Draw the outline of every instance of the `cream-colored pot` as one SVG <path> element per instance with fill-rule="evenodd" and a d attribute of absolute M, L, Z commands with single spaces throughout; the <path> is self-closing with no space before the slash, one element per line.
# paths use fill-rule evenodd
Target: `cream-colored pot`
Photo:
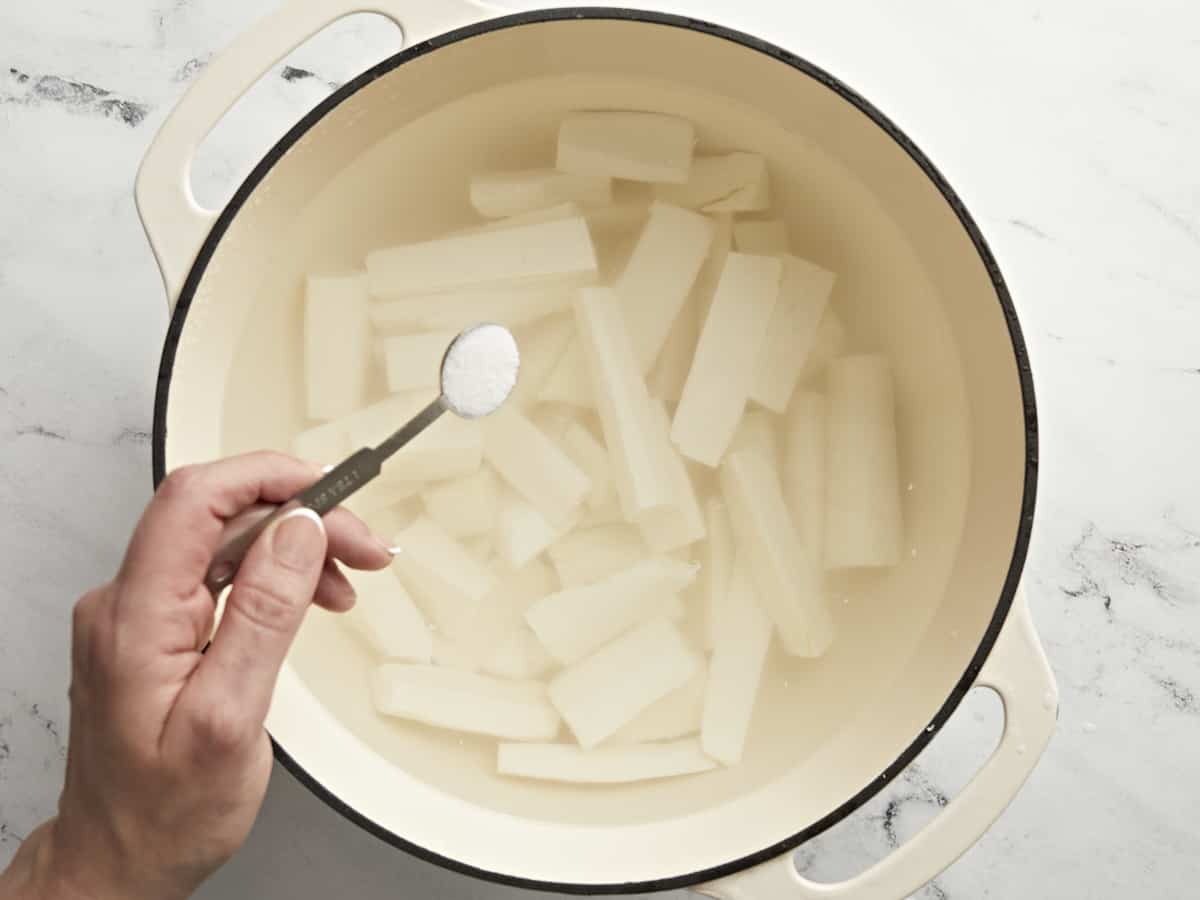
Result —
<path fill-rule="evenodd" d="M 588 789 L 501 780 L 486 748 L 383 722 L 368 707 L 364 657 L 327 615 L 311 615 L 281 676 L 267 724 L 282 762 L 330 805 L 386 841 L 463 873 L 524 886 L 593 894 L 693 886 L 714 897 L 768 900 L 809 897 L 902 898 L 936 875 L 972 844 L 1013 798 L 1051 736 L 1057 709 L 1056 689 L 1018 586 L 1032 522 L 1037 456 L 1033 387 L 1013 306 L 979 230 L 929 161 L 878 111 L 834 78 L 775 46 L 704 23 L 630 10 L 556 10 L 501 18 L 467 0 L 291 0 L 217 58 L 191 87 L 150 148 L 138 179 L 136 198 L 174 309 L 162 363 L 154 432 L 155 478 L 181 464 L 261 446 L 285 447 L 301 422 L 298 297 L 305 271 L 359 265 L 364 249 L 454 226 L 471 215 L 462 186 L 470 172 L 529 164 L 549 145 L 560 113 L 575 108 L 650 108 L 690 117 L 707 145 L 754 149 L 770 157 L 773 189 L 799 247 L 839 274 L 839 301 L 857 332 L 893 354 L 903 426 L 901 451 L 912 486 L 904 509 L 914 556 L 836 610 L 839 639 L 826 659 L 773 662 L 742 766 L 664 783 Z M 199 209 L 188 188 L 192 152 L 240 94 L 279 58 L 331 21 L 355 11 L 379 11 L 403 26 L 409 48 L 341 88 L 287 134 L 219 213 Z M 968 786 L 924 830 L 872 869 L 840 885 L 818 885 L 797 876 L 790 851 L 863 804 L 915 757 L 974 685 L 994 687 L 1004 701 L 1006 724 L 1000 745 Z"/>

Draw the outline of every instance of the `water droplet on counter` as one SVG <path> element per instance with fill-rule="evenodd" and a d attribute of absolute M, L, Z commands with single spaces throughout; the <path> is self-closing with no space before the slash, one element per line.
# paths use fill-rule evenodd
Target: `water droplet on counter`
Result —
<path fill-rule="evenodd" d="M 1096 733 L 1097 727 L 1095 723 L 1088 721 L 1083 723 L 1082 728 L 1083 732 L 1089 734 Z"/>

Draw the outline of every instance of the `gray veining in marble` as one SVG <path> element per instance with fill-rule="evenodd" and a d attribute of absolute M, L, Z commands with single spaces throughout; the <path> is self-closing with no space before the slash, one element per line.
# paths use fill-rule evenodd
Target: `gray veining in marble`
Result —
<path fill-rule="evenodd" d="M 982 841 L 918 897 L 930 899 L 1195 897 L 1200 870 L 1200 508 L 1200 77 L 1200 6 L 1174 0 L 1023 0 L 986 6 L 942 0 L 856 0 L 815 6 L 759 0 L 680 0 L 670 6 L 775 39 L 841 76 L 887 112 L 929 153 L 978 218 L 1010 282 L 1032 352 L 1042 419 L 1042 470 L 1037 529 L 1025 578 L 1032 608 L 1063 694 L 1059 732 L 1023 792 Z M 217 51 L 271 5 L 270 0 L 68 0 L 0 5 L 0 504 L 0 609 L 0 863 L 54 807 L 65 754 L 68 612 L 76 594 L 112 573 L 129 530 L 150 491 L 149 436 L 154 378 L 166 321 L 161 285 L 134 211 L 130 187 L 144 148 L 174 101 Z M 249 845 L 200 895 L 210 898 L 398 897 L 493 898 L 518 894 L 451 875 L 393 851 L 341 820 L 280 770 Z M 920 760 L 862 812 L 800 850 L 799 866 L 816 878 L 846 877 L 909 837 L 961 788 L 997 737 L 1000 718 L 995 698 L 974 694 Z M 396 46 L 396 32 L 346 22 L 272 70 L 259 92 L 217 130 L 197 161 L 199 196 L 218 202 L 273 138 L 331 89 Z"/>

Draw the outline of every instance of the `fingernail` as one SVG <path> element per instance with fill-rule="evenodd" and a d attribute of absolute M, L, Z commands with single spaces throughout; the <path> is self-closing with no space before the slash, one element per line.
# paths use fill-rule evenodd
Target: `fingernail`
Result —
<path fill-rule="evenodd" d="M 387 552 L 391 553 L 391 545 L 376 534 L 372 532 L 372 536 L 377 546 Z"/>
<path fill-rule="evenodd" d="M 325 543 L 324 526 L 320 517 L 313 510 L 306 508 L 298 508 L 286 514 L 274 525 L 271 548 L 276 559 L 285 564 L 297 568 L 313 564 L 319 558 L 324 559 Z"/>
<path fill-rule="evenodd" d="M 387 546 L 386 549 L 387 551 L 393 558 L 400 555 L 403 551 L 403 548 L 399 546 Z"/>

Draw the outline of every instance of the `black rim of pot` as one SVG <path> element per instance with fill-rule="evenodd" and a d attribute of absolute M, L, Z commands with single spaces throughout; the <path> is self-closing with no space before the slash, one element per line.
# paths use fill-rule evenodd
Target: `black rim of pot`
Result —
<path fill-rule="evenodd" d="M 650 892 L 684 888 L 723 878 L 788 853 L 861 807 L 907 767 L 932 740 L 972 687 L 1006 619 L 1017 589 L 1028 548 L 1034 511 L 1038 462 L 1038 436 L 1034 390 L 1027 351 L 1009 291 L 986 241 L 964 205 L 934 165 L 890 119 L 844 83 L 808 61 L 760 39 L 716 24 L 676 15 L 615 8 L 588 7 L 532 11 L 500 17 L 449 32 L 403 50 L 353 79 L 320 103 L 283 136 L 250 173 L 218 217 L 189 272 L 169 324 L 158 374 L 153 427 L 153 474 L 155 486 L 165 477 L 166 416 L 175 355 L 195 291 L 224 233 L 251 193 L 288 149 L 332 109 L 369 84 L 409 61 L 456 42 L 495 31 L 535 23 L 569 20 L 619 20 L 690 29 L 758 51 L 810 77 L 858 109 L 889 136 L 913 159 L 950 205 L 974 245 L 994 287 L 1007 324 L 1020 379 L 1026 431 L 1026 464 L 1020 522 L 1011 561 L 995 611 L 970 663 L 927 729 L 920 732 L 883 774 L 818 821 L 783 840 L 725 864 L 664 879 L 635 882 L 586 883 L 554 882 L 517 877 L 474 867 L 418 846 L 358 813 L 321 785 L 273 739 L 274 757 L 306 787 L 337 812 L 380 839 L 415 856 L 461 874 L 520 888 L 578 894 L 612 894 Z"/>

